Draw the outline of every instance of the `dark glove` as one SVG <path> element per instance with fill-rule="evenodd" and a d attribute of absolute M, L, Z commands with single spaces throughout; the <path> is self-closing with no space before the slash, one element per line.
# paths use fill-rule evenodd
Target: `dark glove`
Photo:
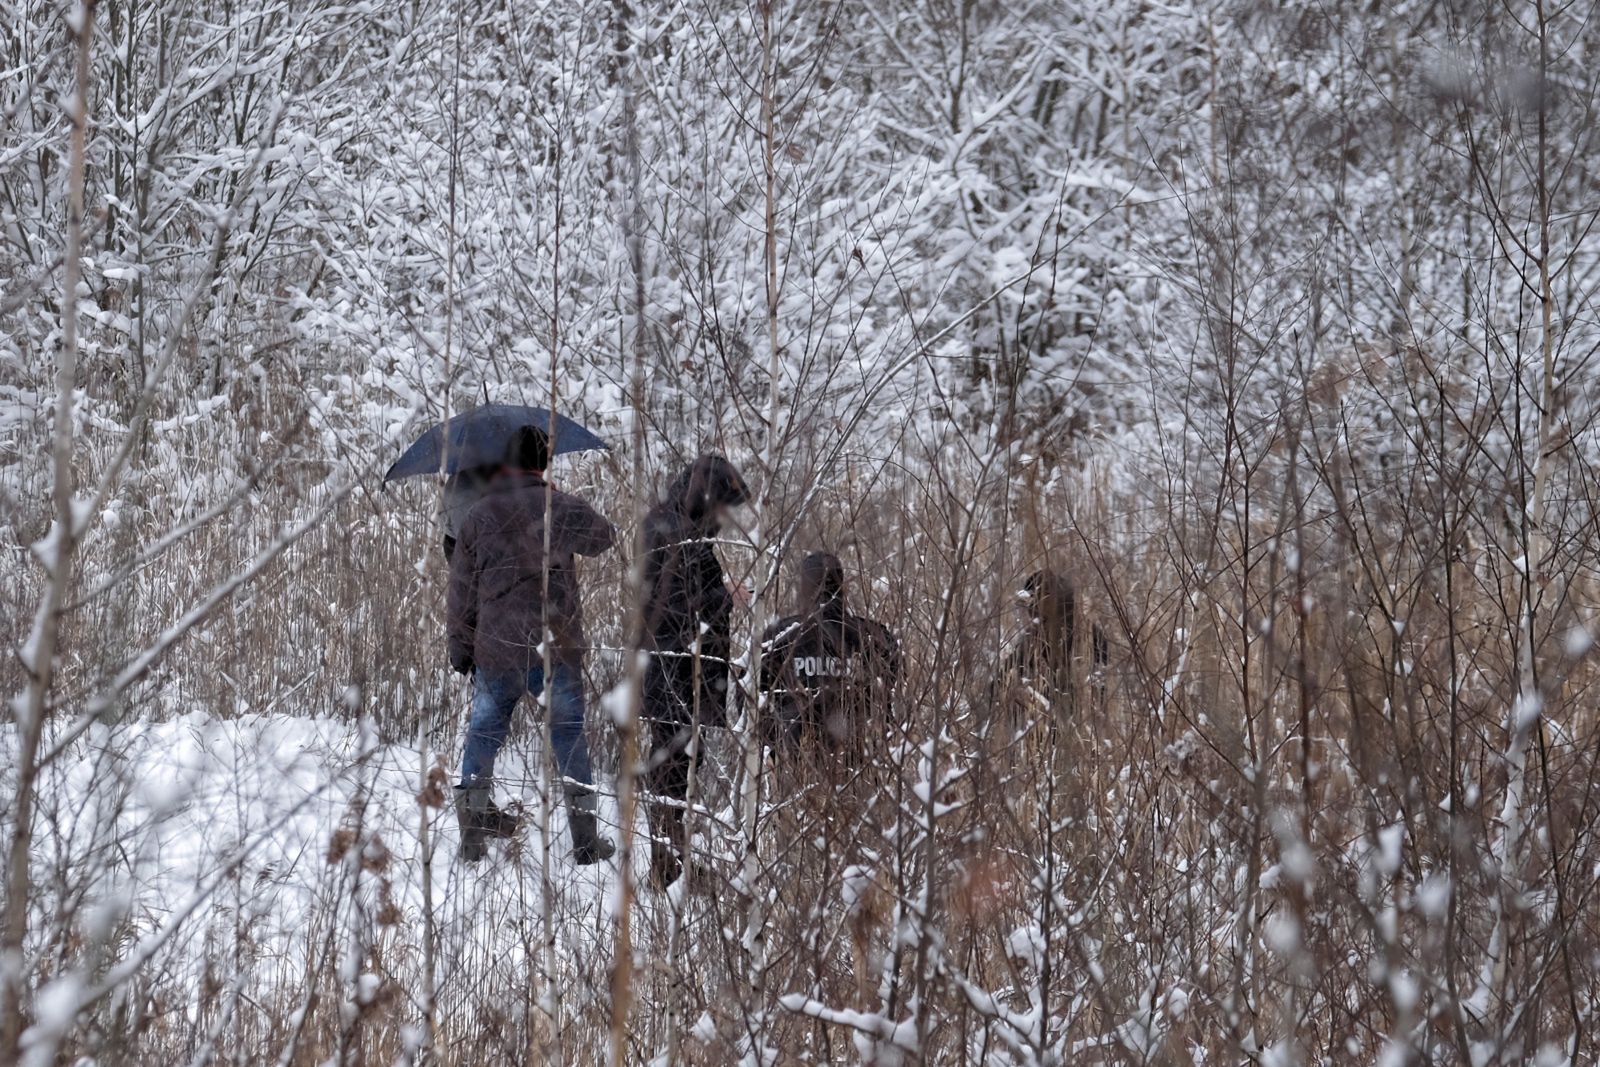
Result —
<path fill-rule="evenodd" d="M 451 653 L 451 666 L 454 671 L 465 676 L 469 676 L 475 671 L 475 664 L 470 654 L 461 654 Z"/>

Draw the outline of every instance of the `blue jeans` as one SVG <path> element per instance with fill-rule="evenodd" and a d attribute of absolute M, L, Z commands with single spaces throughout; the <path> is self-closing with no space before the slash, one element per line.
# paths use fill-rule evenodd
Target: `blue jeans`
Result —
<path fill-rule="evenodd" d="M 544 688 L 543 665 L 527 670 L 492 671 L 480 668 L 475 673 L 472 713 L 464 749 L 461 785 L 487 784 L 492 777 L 494 760 L 506 738 L 512 714 L 524 694 L 539 695 Z M 584 733 L 585 705 L 582 673 L 579 667 L 559 664 L 554 666 L 548 721 L 552 748 L 562 778 L 587 785 L 592 783 L 589 754 Z"/>

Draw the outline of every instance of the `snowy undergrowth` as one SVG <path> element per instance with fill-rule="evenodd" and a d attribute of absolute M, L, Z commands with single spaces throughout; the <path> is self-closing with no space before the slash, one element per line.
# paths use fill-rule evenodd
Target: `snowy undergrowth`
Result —
<path fill-rule="evenodd" d="M 181 923 L 183 929 L 152 967 L 199 997 L 212 943 L 247 934 L 259 982 L 294 981 L 318 966 L 319 939 L 352 887 L 341 859 L 348 848 L 360 849 L 369 877 L 354 889 L 366 914 L 395 932 L 390 952 L 411 960 L 424 903 L 421 821 L 427 821 L 434 853 L 431 891 L 443 947 L 437 976 L 443 987 L 471 981 L 479 963 L 500 967 L 527 948 L 528 926 L 539 909 L 538 768 L 541 745 L 509 745 L 502 759 L 502 799 L 524 804 L 530 819 L 513 848 L 499 846 L 478 866 L 457 861 L 455 818 L 435 752 L 403 744 L 382 744 L 351 720 L 274 715 L 219 718 L 194 712 L 167 719 L 98 726 L 65 747 L 43 778 L 48 833 L 40 840 L 34 861 L 71 885 L 71 899 L 41 897 L 45 910 L 68 908 L 126 922 L 121 936 L 137 941 Z M 613 865 L 577 868 L 568 861 L 564 812 L 559 807 L 552 815 L 555 903 L 566 962 L 592 961 L 601 942 Z M 416 967 L 400 966 L 380 977 L 411 991 L 420 977 Z M 615 835 L 615 800 L 602 796 L 600 817 Z M 16 734 L 0 732 L 0 760 L 11 757 Z"/>

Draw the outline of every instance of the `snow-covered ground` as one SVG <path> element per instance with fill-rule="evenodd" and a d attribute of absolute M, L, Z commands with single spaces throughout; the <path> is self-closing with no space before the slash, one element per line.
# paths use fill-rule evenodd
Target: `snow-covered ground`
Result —
<path fill-rule="evenodd" d="M 410 941 L 431 905 L 440 946 L 470 948 L 471 957 L 501 959 L 533 942 L 544 912 L 543 853 L 538 823 L 544 747 L 531 720 L 525 720 L 500 759 L 500 800 L 523 803 L 528 818 L 516 843 L 496 843 L 484 862 L 469 866 L 456 858 L 457 826 L 449 795 L 456 756 L 405 743 L 382 743 L 352 722 L 278 714 L 219 718 L 196 712 L 168 719 L 99 726 L 69 746 L 47 772 L 45 830 L 36 844 L 36 867 L 44 883 L 57 871 L 83 898 L 41 900 L 52 908 L 84 905 L 104 917 L 128 916 L 134 936 L 148 939 L 181 922 L 181 932 L 161 949 L 182 957 L 222 931 L 247 927 L 255 952 L 278 968 L 301 973 L 332 915 L 350 900 Z M 616 861 L 580 869 L 569 862 L 565 811 L 557 804 L 550 822 L 552 913 L 566 955 L 591 956 L 598 936 L 611 934 L 605 911 L 615 903 Z M 618 836 L 615 797 L 603 780 L 600 817 L 608 834 Z M 363 850 L 358 890 L 351 894 L 351 865 L 341 861 L 352 846 Z M 644 880 L 649 849 L 636 850 L 637 878 Z M 450 979 L 451 955 L 439 959 L 440 981 Z M 15 746 L 14 733 L 0 739 L 1 759 Z M 647 833 L 642 814 L 636 829 L 642 843 Z M 433 862 L 424 864 L 425 839 Z"/>

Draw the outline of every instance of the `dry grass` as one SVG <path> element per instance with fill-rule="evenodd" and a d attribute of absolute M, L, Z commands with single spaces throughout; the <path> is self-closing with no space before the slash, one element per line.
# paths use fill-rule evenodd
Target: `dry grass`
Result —
<path fill-rule="evenodd" d="M 1594 668 L 1567 633 L 1587 618 L 1586 586 L 1539 616 L 1536 636 L 1545 705 L 1525 804 L 1535 827 L 1516 866 L 1526 890 L 1508 894 L 1496 866 L 1507 716 L 1521 638 L 1503 550 L 1488 545 L 1440 555 L 1426 513 L 1367 528 L 1305 503 L 1284 507 L 1281 466 L 1219 498 L 1119 495 L 1094 476 L 1046 488 L 1027 477 L 848 483 L 794 521 L 794 549 L 826 545 L 848 560 L 858 608 L 894 625 L 907 653 L 904 683 L 872 757 L 854 769 L 826 761 L 768 767 L 758 836 L 759 884 L 738 883 L 732 771 L 715 775 L 700 829 L 717 881 L 685 899 L 644 892 L 636 913 L 638 966 L 628 1040 L 636 1063 L 674 1047 L 682 1064 L 734 1063 L 757 1034 L 779 1063 L 896 1062 L 884 1042 L 801 1001 L 902 1021 L 921 1037 L 920 1063 L 1049 1062 L 1047 1049 L 1076 1049 L 1072 1062 L 1215 1062 L 1286 1041 L 1310 1062 L 1370 1061 L 1392 1039 L 1445 1063 L 1490 1040 L 1504 1063 L 1568 1039 L 1594 996 Z M 256 936 L 271 894 L 241 868 L 201 922 L 85 1016 L 63 1054 L 139 1063 L 216 1056 L 291 1063 L 525 1063 L 600 1062 L 608 1035 L 611 920 L 591 897 L 564 892 L 557 902 L 561 974 L 544 974 L 537 834 L 522 842 L 526 855 L 453 875 L 430 934 L 415 906 L 419 869 L 397 859 L 356 806 L 327 828 L 326 873 L 292 943 Z M 452 764 L 464 698 L 440 654 L 441 560 L 425 523 L 426 487 L 357 494 L 145 683 L 124 717 L 174 712 L 368 715 L 385 741 L 427 737 Z M 69 691 L 90 693 L 120 639 L 137 646 L 299 506 L 290 480 L 196 532 L 167 566 L 145 569 L 74 619 Z M 1082 638 L 1073 687 L 1045 693 L 997 667 L 1025 620 L 1011 592 L 1044 563 L 1074 577 L 1084 612 L 1110 634 L 1111 663 L 1093 677 Z M 41 873 L 39 982 L 98 951 L 109 965 L 154 923 L 134 915 L 109 943 L 84 932 L 89 867 Z M 624 559 L 612 556 L 587 570 L 593 694 L 616 682 Z M 618 469 L 593 463 L 563 477 L 625 522 L 643 509 L 614 492 Z M 90 547 L 88 576 L 143 540 L 137 532 Z M 603 782 L 616 773 L 616 746 L 597 715 L 592 731 Z M 1512 948 L 1498 971 L 1485 962 L 1502 907 Z M 431 1034 L 418 980 L 430 955 L 438 976 Z M 732 769 L 739 736 L 713 730 L 713 763 Z M 759 954 L 744 938 L 753 898 L 764 915 Z M 432 839 L 437 865 L 453 864 L 447 818 Z M 552 980 L 563 993 L 559 1027 L 548 1011 Z M 1270 501 L 1241 520 L 1257 483 Z M 422 797 L 439 801 L 438 771 Z"/>

